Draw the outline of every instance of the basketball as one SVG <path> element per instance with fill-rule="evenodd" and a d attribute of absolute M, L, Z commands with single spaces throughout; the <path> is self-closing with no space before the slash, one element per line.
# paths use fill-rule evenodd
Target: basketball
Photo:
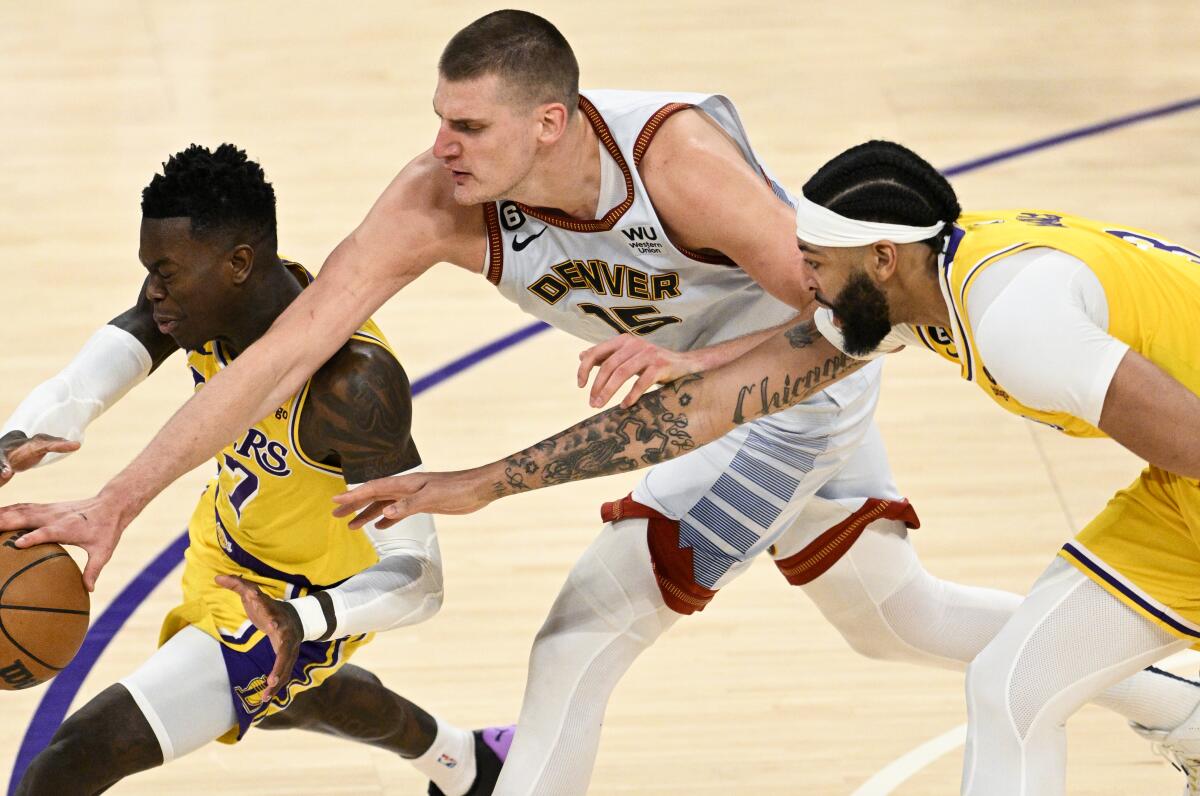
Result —
<path fill-rule="evenodd" d="M 78 650 L 88 628 L 90 600 L 79 569 L 61 546 L 51 543 L 20 549 L 14 543 L 20 532 L 0 532 L 0 690 L 16 690 L 32 687 L 51 679 L 70 662 Z"/>

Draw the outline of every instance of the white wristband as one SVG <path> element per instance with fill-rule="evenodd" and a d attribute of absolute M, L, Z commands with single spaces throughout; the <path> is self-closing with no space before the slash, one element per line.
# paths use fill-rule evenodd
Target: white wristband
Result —
<path fill-rule="evenodd" d="M 318 639 L 325 635 L 330 629 L 323 609 L 315 596 L 309 595 L 293 599 L 287 601 L 296 611 L 300 619 L 304 641 L 310 641 Z"/>

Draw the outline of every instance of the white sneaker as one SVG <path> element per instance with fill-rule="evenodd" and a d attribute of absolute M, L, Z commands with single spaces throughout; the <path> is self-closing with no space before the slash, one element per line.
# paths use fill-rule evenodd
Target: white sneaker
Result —
<path fill-rule="evenodd" d="M 1200 707 L 1178 727 L 1171 731 L 1150 729 L 1134 722 L 1129 722 L 1131 729 L 1140 736 L 1150 741 L 1152 750 L 1166 759 L 1174 767 L 1185 775 L 1186 779 L 1183 796 L 1200 796 Z"/>

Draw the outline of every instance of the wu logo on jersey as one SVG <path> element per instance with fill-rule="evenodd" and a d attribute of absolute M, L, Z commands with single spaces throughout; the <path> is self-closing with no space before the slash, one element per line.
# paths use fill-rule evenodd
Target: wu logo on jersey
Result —
<path fill-rule="evenodd" d="M 662 252 L 662 246 L 658 241 L 657 230 L 652 226 L 639 226 L 621 230 L 631 248 L 641 254 L 657 254 Z"/>

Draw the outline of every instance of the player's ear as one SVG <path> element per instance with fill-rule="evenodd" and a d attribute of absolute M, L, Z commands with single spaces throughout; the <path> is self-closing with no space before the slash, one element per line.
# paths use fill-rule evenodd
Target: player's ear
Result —
<path fill-rule="evenodd" d="M 254 267 L 254 251 L 252 247 L 246 244 L 238 244 L 229 254 L 229 265 L 231 272 L 233 284 L 238 285 L 244 284 L 248 279 Z"/>
<path fill-rule="evenodd" d="M 898 255 L 896 244 L 890 241 L 881 241 L 872 245 L 868 267 L 876 281 L 885 281 L 893 276 L 897 267 Z"/>
<path fill-rule="evenodd" d="M 544 104 L 538 107 L 538 121 L 540 128 L 538 139 L 541 144 L 552 144 L 560 138 L 565 133 L 571 117 L 565 105 L 561 103 L 556 102 Z"/>

